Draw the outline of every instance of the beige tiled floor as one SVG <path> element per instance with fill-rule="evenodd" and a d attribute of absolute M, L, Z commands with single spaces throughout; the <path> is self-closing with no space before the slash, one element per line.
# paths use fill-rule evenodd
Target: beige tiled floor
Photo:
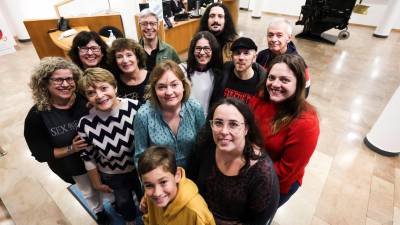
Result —
<path fill-rule="evenodd" d="M 400 32 L 392 32 L 388 39 L 380 39 L 372 37 L 374 29 L 368 27 L 350 26 L 350 38 L 333 46 L 300 39 L 294 40 L 300 52 L 309 65 L 312 82 L 311 94 L 309 100 L 317 108 L 320 118 L 321 133 L 317 149 L 307 168 L 303 185 L 288 203 L 279 209 L 274 221 L 276 225 L 349 225 L 400 224 L 400 159 L 383 157 L 369 150 L 363 143 L 363 139 L 400 83 Z M 24 118 L 32 103 L 27 85 L 32 68 L 39 60 L 31 43 L 19 44 L 17 53 L 0 57 L 0 97 L 2 104 L 0 111 L 0 146 L 9 152 L 5 157 L 0 158 L 0 196 L 14 220 L 18 224 L 95 224 L 92 220 L 65 188 L 68 186 L 50 172 L 46 165 L 37 163 L 30 155 L 22 135 Z M 253 37 L 260 49 L 266 48 L 265 39 L 266 25 L 272 16 L 264 14 L 260 20 L 252 19 L 249 12 L 241 11 L 239 15 L 239 30 L 243 36 Z M 295 33 L 299 33 L 302 27 L 295 27 Z M 293 22 L 297 19 L 290 17 Z M 334 30 L 329 33 L 336 34 Z"/>

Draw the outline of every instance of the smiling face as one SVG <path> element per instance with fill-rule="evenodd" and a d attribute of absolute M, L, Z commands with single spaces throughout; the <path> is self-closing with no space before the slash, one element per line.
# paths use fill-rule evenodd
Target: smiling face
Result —
<path fill-rule="evenodd" d="M 199 67 L 201 68 L 205 68 L 210 61 L 212 57 L 212 50 L 208 40 L 204 38 L 202 38 L 198 40 L 195 46 L 194 53 L 194 55 Z"/>
<path fill-rule="evenodd" d="M 76 88 L 76 84 L 73 78 L 73 76 L 72 72 L 68 69 L 59 69 L 54 71 L 49 79 L 48 89 L 52 100 L 52 102 L 56 103 L 59 102 L 64 102 L 69 101 L 75 92 Z"/>
<path fill-rule="evenodd" d="M 98 82 L 93 85 L 95 86 L 88 87 L 85 91 L 86 96 L 90 104 L 98 110 L 101 111 L 110 111 L 117 106 L 118 102 L 117 97 L 116 99 L 117 89 L 110 84 L 106 82 Z"/>
<path fill-rule="evenodd" d="M 82 64 L 85 69 L 88 68 L 100 66 L 99 65 L 103 57 L 103 52 L 102 54 L 101 47 L 93 40 L 92 40 L 85 46 L 83 46 L 79 47 L 79 57 Z"/>
<path fill-rule="evenodd" d="M 134 54 L 132 50 L 130 50 L 124 49 L 126 50 L 118 51 L 115 54 L 115 56 L 116 62 L 119 69 L 125 74 L 129 74 L 134 73 L 134 72 L 139 70 L 137 58 L 135 54 Z"/>
<path fill-rule="evenodd" d="M 241 49 L 234 50 L 232 55 L 232 59 L 234 63 L 235 69 L 235 71 L 241 73 L 247 71 L 252 65 L 254 63 L 256 59 L 256 51 L 252 49 L 247 49 L 239 48 Z"/>
<path fill-rule="evenodd" d="M 269 73 L 266 83 L 266 87 L 268 92 L 270 96 L 270 100 L 275 103 L 279 103 L 286 100 L 295 94 L 296 88 L 297 80 L 292 70 L 284 63 L 275 63 L 272 67 Z"/>
<path fill-rule="evenodd" d="M 230 152 L 238 152 L 243 151 L 245 144 L 245 137 L 248 131 L 243 115 L 240 113 L 236 107 L 232 105 L 222 104 L 217 107 L 214 112 L 213 117 L 212 133 L 214 141 L 215 142 L 217 151 Z"/>
<path fill-rule="evenodd" d="M 143 36 L 144 39 L 149 40 L 154 40 L 156 37 L 157 39 L 158 31 L 158 25 L 157 18 L 156 18 L 153 16 L 148 16 L 140 18 L 139 19 L 139 23 Z"/>
<path fill-rule="evenodd" d="M 287 51 L 287 45 L 290 41 L 291 37 L 287 32 L 287 25 L 283 23 L 276 23 L 278 24 L 274 24 L 270 25 L 267 31 L 267 40 L 268 48 L 274 53 L 278 55 L 283 54 Z"/>
<path fill-rule="evenodd" d="M 208 25 L 209 31 L 210 31 L 216 35 L 220 34 L 223 31 L 225 23 L 225 14 L 224 9 L 218 6 L 214 6 L 216 7 L 211 8 L 208 19 Z"/>
<path fill-rule="evenodd" d="M 179 107 L 181 104 L 183 98 L 184 90 L 183 84 L 181 80 L 179 80 L 177 76 L 170 70 L 168 70 L 164 72 L 164 73 L 156 83 L 155 86 L 155 90 L 157 97 L 158 100 L 162 109 L 173 108 Z"/>
<path fill-rule="evenodd" d="M 177 184 L 178 184 L 181 178 L 181 173 L 180 175 L 179 169 L 175 175 L 170 172 L 165 171 L 162 166 L 158 166 L 157 168 L 150 171 L 146 173 L 141 176 L 146 196 L 156 205 L 161 208 L 165 208 L 168 204 L 174 200 L 177 194 L 178 188 Z"/>

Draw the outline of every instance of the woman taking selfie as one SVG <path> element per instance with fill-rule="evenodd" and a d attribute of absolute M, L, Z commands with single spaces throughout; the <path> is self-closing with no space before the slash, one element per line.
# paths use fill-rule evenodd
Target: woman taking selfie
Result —
<path fill-rule="evenodd" d="M 262 147 L 262 140 L 252 114 L 248 106 L 239 100 L 231 98 L 227 98 L 218 101 L 212 108 L 209 115 L 210 119 L 199 134 L 195 155 L 190 162 L 188 174 L 198 185 L 200 194 L 203 196 L 215 218 L 216 224 L 222 225 L 229 224 L 240 224 L 263 225 L 274 215 L 278 204 L 279 192 L 278 180 L 271 160 Z"/>

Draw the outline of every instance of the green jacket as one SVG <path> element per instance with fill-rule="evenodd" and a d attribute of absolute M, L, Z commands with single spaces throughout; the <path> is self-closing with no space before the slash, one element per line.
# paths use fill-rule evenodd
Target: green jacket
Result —
<path fill-rule="evenodd" d="M 172 46 L 165 42 L 160 40 L 160 38 L 158 38 L 158 46 L 159 50 L 156 57 L 156 64 L 158 64 L 163 61 L 167 59 L 170 59 L 174 61 L 179 64 L 181 62 L 179 57 L 176 51 Z M 144 41 L 142 37 L 139 42 L 142 47 L 144 47 Z"/>

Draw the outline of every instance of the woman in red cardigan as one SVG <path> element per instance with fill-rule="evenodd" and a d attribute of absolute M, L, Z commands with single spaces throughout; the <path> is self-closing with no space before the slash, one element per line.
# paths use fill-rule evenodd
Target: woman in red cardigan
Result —
<path fill-rule="evenodd" d="M 268 75 L 261 84 L 258 90 L 258 95 L 252 98 L 249 103 L 252 108 L 264 139 L 265 148 L 273 161 L 280 183 L 280 201 L 279 206 L 283 205 L 297 190 L 301 184 L 305 168 L 316 147 L 319 134 L 319 122 L 317 114 L 313 106 L 305 100 L 305 64 L 302 58 L 296 55 L 291 55 L 285 54 L 276 57 L 271 63 Z"/>

